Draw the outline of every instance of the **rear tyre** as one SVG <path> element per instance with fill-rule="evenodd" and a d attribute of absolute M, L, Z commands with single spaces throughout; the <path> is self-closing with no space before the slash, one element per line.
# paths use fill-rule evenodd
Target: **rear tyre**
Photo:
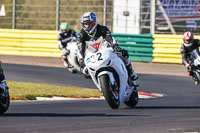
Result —
<path fill-rule="evenodd" d="M 124 102 L 126 106 L 127 105 L 129 107 L 135 107 L 138 103 L 139 100 L 137 88 L 135 88 L 130 97 L 128 101 Z"/>
<path fill-rule="evenodd" d="M 113 86 L 111 83 L 108 75 L 103 75 L 99 77 L 100 83 L 101 88 L 106 101 L 111 108 L 114 109 L 118 109 L 120 104 L 119 97 L 119 89 L 118 85 Z"/>
<path fill-rule="evenodd" d="M 77 70 L 74 68 L 68 68 L 68 70 L 72 73 L 77 73 Z"/>

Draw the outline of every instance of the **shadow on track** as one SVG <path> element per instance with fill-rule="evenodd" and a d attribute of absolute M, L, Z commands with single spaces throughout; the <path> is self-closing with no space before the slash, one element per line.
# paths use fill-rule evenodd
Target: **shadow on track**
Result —
<path fill-rule="evenodd" d="M 0 117 L 4 116 L 2 117 L 123 117 L 138 116 L 150 116 L 148 115 L 122 115 L 116 114 L 118 115 L 108 114 L 71 114 L 55 113 L 7 113 L 3 115 Z"/>
<path fill-rule="evenodd" d="M 126 108 L 129 109 L 200 109 L 200 106 L 138 106 L 140 107 L 130 108 Z"/>

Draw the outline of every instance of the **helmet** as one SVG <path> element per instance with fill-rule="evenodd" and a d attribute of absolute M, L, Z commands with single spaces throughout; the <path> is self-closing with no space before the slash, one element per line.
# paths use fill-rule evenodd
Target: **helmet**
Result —
<path fill-rule="evenodd" d="M 61 23 L 60 26 L 60 30 L 63 32 L 68 32 L 70 28 L 68 24 L 66 23 Z"/>
<path fill-rule="evenodd" d="M 185 32 L 183 38 L 184 44 L 187 48 L 188 47 L 192 46 L 194 40 L 194 36 L 192 32 Z"/>
<path fill-rule="evenodd" d="M 87 12 L 83 14 L 81 18 L 81 20 L 82 28 L 90 35 L 94 34 L 94 32 L 97 26 L 97 18 L 95 14 L 91 12 Z"/>

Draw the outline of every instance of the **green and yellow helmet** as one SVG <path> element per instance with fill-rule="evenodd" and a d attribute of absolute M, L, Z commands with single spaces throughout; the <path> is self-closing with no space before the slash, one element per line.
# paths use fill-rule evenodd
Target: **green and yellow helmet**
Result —
<path fill-rule="evenodd" d="M 68 31 L 70 28 L 68 24 L 66 23 L 61 23 L 60 26 L 60 30 L 62 31 L 65 30 L 63 31 Z"/>

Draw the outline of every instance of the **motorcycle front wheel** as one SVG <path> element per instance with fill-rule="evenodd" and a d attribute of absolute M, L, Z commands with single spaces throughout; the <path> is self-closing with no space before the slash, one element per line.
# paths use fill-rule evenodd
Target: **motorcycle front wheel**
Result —
<path fill-rule="evenodd" d="M 1 94 L 0 95 L 0 115 L 4 113 L 8 110 L 10 103 L 9 91 L 7 90 Z"/>
<path fill-rule="evenodd" d="M 119 89 L 117 85 L 114 87 L 111 83 L 108 75 L 103 75 L 99 77 L 100 83 L 101 88 L 106 101 L 111 108 L 114 109 L 118 109 L 120 104 L 119 97 Z"/>

